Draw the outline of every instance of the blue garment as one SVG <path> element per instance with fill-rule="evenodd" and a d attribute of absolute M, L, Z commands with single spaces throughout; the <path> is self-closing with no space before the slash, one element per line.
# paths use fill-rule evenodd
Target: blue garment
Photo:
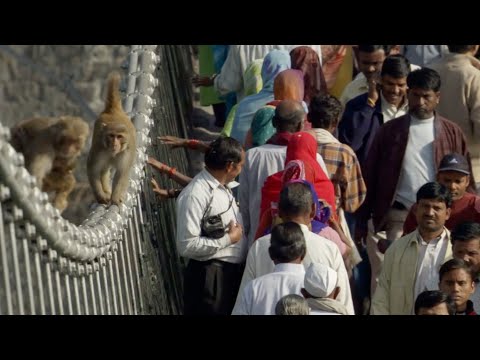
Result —
<path fill-rule="evenodd" d="M 290 69 L 291 65 L 290 54 L 284 50 L 271 50 L 265 57 L 262 67 L 262 75 L 263 87 L 261 91 L 257 94 L 245 97 L 239 104 L 236 112 L 231 134 L 231 136 L 244 145 L 246 135 L 251 125 L 255 112 L 272 100 L 274 100 L 274 94 L 273 92 L 274 80 L 278 73 L 285 70 Z"/>
<path fill-rule="evenodd" d="M 365 93 L 354 98 L 346 104 L 344 113 L 338 127 L 338 138 L 340 142 L 350 146 L 354 151 L 363 169 L 368 153 L 376 134 L 383 122 L 383 116 L 381 108 L 381 98 L 377 100 L 375 108 L 373 108 L 367 103 L 368 93 Z"/>

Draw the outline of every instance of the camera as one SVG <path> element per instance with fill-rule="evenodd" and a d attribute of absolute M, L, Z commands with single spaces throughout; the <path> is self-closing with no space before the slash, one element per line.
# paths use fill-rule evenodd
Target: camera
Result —
<path fill-rule="evenodd" d="M 222 220 L 221 215 L 213 215 L 215 216 L 210 216 L 202 218 L 201 227 L 201 236 L 215 239 L 219 239 L 225 235 L 225 227 Z"/>

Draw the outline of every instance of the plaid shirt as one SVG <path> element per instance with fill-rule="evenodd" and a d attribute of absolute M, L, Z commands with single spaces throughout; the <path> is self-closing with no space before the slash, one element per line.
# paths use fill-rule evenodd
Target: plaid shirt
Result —
<path fill-rule="evenodd" d="M 357 210 L 366 198 L 366 186 L 362 174 L 359 162 L 353 150 L 347 145 L 339 143 L 318 144 L 317 151 L 322 157 L 326 165 L 329 176 L 334 186 L 336 199 L 337 208 L 343 208 L 344 211 L 352 213 Z"/>

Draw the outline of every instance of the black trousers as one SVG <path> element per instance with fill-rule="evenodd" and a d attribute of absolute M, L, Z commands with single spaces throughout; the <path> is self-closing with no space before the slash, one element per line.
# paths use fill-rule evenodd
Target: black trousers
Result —
<path fill-rule="evenodd" d="M 184 274 L 184 315 L 230 315 L 234 306 L 238 292 L 243 272 L 243 264 L 235 264 L 217 260 L 202 261 L 198 261 L 190 259 Z"/>

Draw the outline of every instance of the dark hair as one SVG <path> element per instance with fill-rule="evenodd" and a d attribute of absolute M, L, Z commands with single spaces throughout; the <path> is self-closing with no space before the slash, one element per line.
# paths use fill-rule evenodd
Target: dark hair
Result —
<path fill-rule="evenodd" d="M 407 84 L 410 89 L 417 88 L 425 90 L 433 90 L 434 92 L 438 92 L 441 86 L 441 82 L 440 75 L 435 70 L 427 68 L 422 68 L 413 71 L 408 75 L 407 80 Z"/>
<path fill-rule="evenodd" d="M 399 54 L 395 55 L 391 55 L 387 57 L 383 63 L 381 72 L 381 76 L 387 75 L 392 77 L 396 79 L 409 77 L 410 69 L 410 63 L 408 59 L 402 55 Z"/>
<path fill-rule="evenodd" d="M 282 214 L 288 216 L 296 216 L 305 214 L 310 212 L 313 204 L 313 200 L 310 188 L 307 184 L 301 183 L 289 183 L 280 191 L 279 209 Z"/>
<path fill-rule="evenodd" d="M 452 231 L 451 234 L 451 239 L 452 245 L 457 241 L 463 242 L 467 242 L 476 239 L 480 239 L 480 224 L 475 222 L 466 222 L 458 224 Z"/>
<path fill-rule="evenodd" d="M 469 263 L 468 263 L 461 259 L 454 258 L 446 262 L 440 267 L 439 274 L 439 279 L 440 283 L 445 274 L 458 269 L 463 269 L 466 273 L 470 275 L 472 282 L 474 278 L 475 280 L 475 275 L 472 268 Z"/>
<path fill-rule="evenodd" d="M 243 149 L 241 144 L 236 140 L 230 137 L 220 137 L 213 141 L 210 145 L 209 149 L 205 152 L 205 163 L 208 168 L 214 170 L 220 170 L 225 169 L 226 165 L 231 162 L 236 163 L 241 162 Z"/>
<path fill-rule="evenodd" d="M 441 201 L 445 203 L 447 208 L 451 208 L 452 200 L 450 191 L 446 187 L 441 184 L 437 182 L 430 182 L 423 185 L 418 191 L 416 195 L 416 202 L 419 203 L 421 199 L 435 199 Z"/>
<path fill-rule="evenodd" d="M 305 112 L 301 103 L 297 101 L 291 100 L 283 100 L 275 109 L 274 115 L 272 119 L 272 124 L 277 130 L 277 132 L 291 132 L 291 133 L 299 131 L 299 126 L 302 122 L 305 117 Z"/>
<path fill-rule="evenodd" d="M 371 53 L 375 52 L 382 49 L 387 57 L 392 49 L 393 45 L 358 45 L 358 51 L 360 52 Z"/>
<path fill-rule="evenodd" d="M 309 107 L 308 119 L 312 124 L 314 128 L 328 129 L 339 120 L 340 115 L 342 111 L 342 105 L 340 101 L 335 97 L 329 94 L 312 97 Z"/>
<path fill-rule="evenodd" d="M 447 45 L 448 48 L 451 53 L 458 53 L 463 54 L 469 51 L 473 50 L 476 45 Z"/>
<path fill-rule="evenodd" d="M 414 308 L 415 310 L 415 314 L 418 315 L 420 308 L 431 308 L 441 304 L 442 303 L 446 303 L 449 315 L 453 315 L 456 311 L 456 307 L 454 302 L 452 298 L 446 294 L 438 290 L 432 291 L 425 291 L 419 294 L 415 302 Z"/>
<path fill-rule="evenodd" d="M 269 254 L 272 260 L 282 263 L 288 263 L 300 257 L 302 260 L 305 256 L 306 252 L 306 242 L 301 227 L 297 223 L 291 222 L 286 222 L 275 226 L 272 230 L 269 250 Z"/>

